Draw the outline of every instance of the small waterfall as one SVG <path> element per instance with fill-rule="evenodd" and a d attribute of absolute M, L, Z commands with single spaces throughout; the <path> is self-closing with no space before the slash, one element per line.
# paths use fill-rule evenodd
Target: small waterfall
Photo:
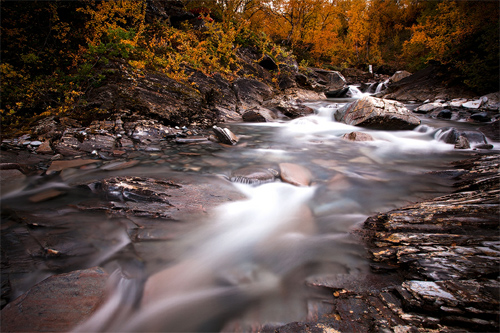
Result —
<path fill-rule="evenodd" d="M 385 80 L 384 82 L 380 82 L 377 86 L 375 92 L 375 94 L 377 94 L 386 89 L 387 87 L 388 82 L 389 84 L 389 80 Z"/>
<path fill-rule="evenodd" d="M 361 98 L 366 95 L 366 94 L 361 91 L 358 87 L 350 85 L 349 88 L 349 95 L 353 98 Z"/>

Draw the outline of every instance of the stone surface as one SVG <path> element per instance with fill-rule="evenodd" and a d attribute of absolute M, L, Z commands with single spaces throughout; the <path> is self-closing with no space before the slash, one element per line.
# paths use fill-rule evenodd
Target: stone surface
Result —
<path fill-rule="evenodd" d="M 239 138 L 232 132 L 228 129 L 227 128 L 223 128 L 213 125 L 213 130 L 218 140 L 222 143 L 231 145 L 235 145 L 239 140 Z"/>
<path fill-rule="evenodd" d="M 349 141 L 362 141 L 360 142 L 367 141 L 374 141 L 374 139 L 370 134 L 356 131 L 354 132 L 347 133 L 342 136 L 342 139 Z"/>
<path fill-rule="evenodd" d="M 242 115 L 243 120 L 247 122 L 270 122 L 274 121 L 277 117 L 271 110 L 261 107 L 254 107 L 244 112 Z"/>
<path fill-rule="evenodd" d="M 54 152 L 51 147 L 50 145 L 50 141 L 46 140 L 36 149 L 37 153 L 42 154 L 53 154 Z"/>
<path fill-rule="evenodd" d="M 439 98 L 451 99 L 458 98 L 474 98 L 474 93 L 470 91 L 462 84 L 448 85 L 442 84 L 448 75 L 448 70 L 438 65 L 432 64 L 426 68 L 417 72 L 396 82 L 389 84 L 387 89 L 383 92 L 383 98 L 394 99 L 400 101 L 415 101 L 422 102 L 428 100 L 435 100 Z"/>
<path fill-rule="evenodd" d="M 271 98 L 273 93 L 269 86 L 259 81 L 254 79 L 241 78 L 234 81 L 234 87 L 235 91 L 238 99 L 241 103 L 244 109 L 253 107 L 261 105 L 266 100 Z"/>
<path fill-rule="evenodd" d="M 28 291 L 2 309 L 1 314 L 2 320 L 1 327 L 3 332 L 68 332 L 76 325 L 89 317 L 104 299 L 106 282 L 109 275 L 99 267 L 94 267 L 87 269 L 52 276 L 35 285 Z"/>
<path fill-rule="evenodd" d="M 232 171 L 230 179 L 233 183 L 234 182 L 249 184 L 261 184 L 274 181 L 279 174 L 279 172 L 272 167 L 258 166 L 248 166 Z"/>
<path fill-rule="evenodd" d="M 390 82 L 397 82 L 403 79 L 412 75 L 411 73 L 403 70 L 402 71 L 398 71 L 393 74 L 390 79 Z"/>
<path fill-rule="evenodd" d="M 292 163 L 280 163 L 279 165 L 280 171 L 280 175 L 283 182 L 289 183 L 293 185 L 300 186 L 308 186 L 311 184 L 313 177 L 312 173 L 306 168 L 300 165 Z"/>
<path fill-rule="evenodd" d="M 349 104 L 335 113 L 334 116 L 337 121 L 351 125 L 376 129 L 391 130 L 401 130 L 412 129 L 416 127 L 420 124 L 420 120 L 416 117 L 412 115 L 410 111 L 401 103 L 394 101 L 377 98 L 369 96 L 363 98 Z"/>

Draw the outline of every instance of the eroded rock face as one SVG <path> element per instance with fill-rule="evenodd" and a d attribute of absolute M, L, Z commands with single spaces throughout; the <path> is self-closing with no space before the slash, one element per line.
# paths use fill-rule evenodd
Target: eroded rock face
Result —
<path fill-rule="evenodd" d="M 337 121 L 351 125 L 375 129 L 392 130 L 410 130 L 420 125 L 420 120 L 416 117 L 402 104 L 398 102 L 369 96 L 365 97 L 347 105 L 343 108 L 337 111 L 334 116 Z"/>

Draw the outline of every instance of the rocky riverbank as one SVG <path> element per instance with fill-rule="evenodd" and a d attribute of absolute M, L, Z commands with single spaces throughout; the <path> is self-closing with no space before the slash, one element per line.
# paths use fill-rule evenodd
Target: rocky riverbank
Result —
<path fill-rule="evenodd" d="M 359 232 L 364 236 L 371 261 L 372 274 L 367 275 L 347 275 L 319 276 L 306 281 L 307 285 L 330 290 L 332 295 L 331 299 L 321 299 L 309 305 L 309 321 L 292 323 L 277 327 L 264 327 L 263 332 L 284 332 L 315 331 L 322 332 L 332 329 L 342 332 L 494 332 L 499 330 L 500 250 L 499 223 L 500 182 L 499 169 L 500 158 L 496 155 L 488 155 L 454 163 L 454 168 L 449 170 L 456 180 L 454 193 L 369 217 Z"/>

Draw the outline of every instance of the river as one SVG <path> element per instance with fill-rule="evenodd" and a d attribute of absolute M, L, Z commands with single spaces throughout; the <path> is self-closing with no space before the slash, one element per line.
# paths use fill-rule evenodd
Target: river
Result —
<path fill-rule="evenodd" d="M 318 276 L 335 274 L 364 275 L 369 269 L 364 249 L 354 232 L 368 216 L 416 201 L 450 193 L 452 180 L 439 171 L 450 169 L 450 162 L 467 158 L 472 150 L 459 150 L 439 140 L 439 127 L 450 126 L 469 130 L 472 124 L 423 118 L 422 125 L 411 131 L 390 131 L 367 130 L 332 121 L 332 113 L 353 99 L 330 99 L 305 103 L 316 111 L 314 115 L 293 120 L 259 124 L 241 123 L 222 124 L 241 138 L 236 148 L 217 145 L 180 145 L 173 142 L 162 146 L 163 158 L 142 159 L 139 165 L 111 173 L 94 167 L 66 170 L 60 174 L 30 179 L 2 194 L 2 230 L 10 228 L 24 216 L 40 218 L 28 232 L 45 241 L 42 247 L 64 252 L 65 243 L 71 243 L 74 254 L 57 258 L 30 253 L 31 262 L 11 277 L 15 297 L 25 291 L 35 283 L 55 273 L 100 265 L 112 274 L 112 291 L 108 301 L 86 322 L 74 329 L 79 332 L 100 331 L 186 331 L 239 330 L 256 325 L 283 323 L 306 319 L 311 303 L 329 297 L 324 291 L 312 288 L 303 282 Z M 109 214 L 109 202 L 124 200 L 123 193 L 100 195 L 92 186 L 103 179 L 120 176 L 180 179 L 193 184 L 223 184 L 231 191 L 241 193 L 240 197 L 212 208 L 202 217 L 185 215 L 180 223 L 171 221 L 176 237 L 143 241 L 131 238 L 131 219 L 117 218 Z M 279 181 L 257 185 L 228 183 L 232 171 L 250 166 L 278 169 L 281 162 L 302 165 L 313 175 L 311 187 L 298 187 Z M 371 135 L 375 141 L 353 142 L 343 140 L 342 135 L 359 130 Z M 33 195 L 48 189 L 66 193 L 48 201 L 32 201 Z M 165 226 L 166 220 L 148 218 L 149 230 Z M 32 244 L 23 250 L 28 252 L 40 245 Z"/>

